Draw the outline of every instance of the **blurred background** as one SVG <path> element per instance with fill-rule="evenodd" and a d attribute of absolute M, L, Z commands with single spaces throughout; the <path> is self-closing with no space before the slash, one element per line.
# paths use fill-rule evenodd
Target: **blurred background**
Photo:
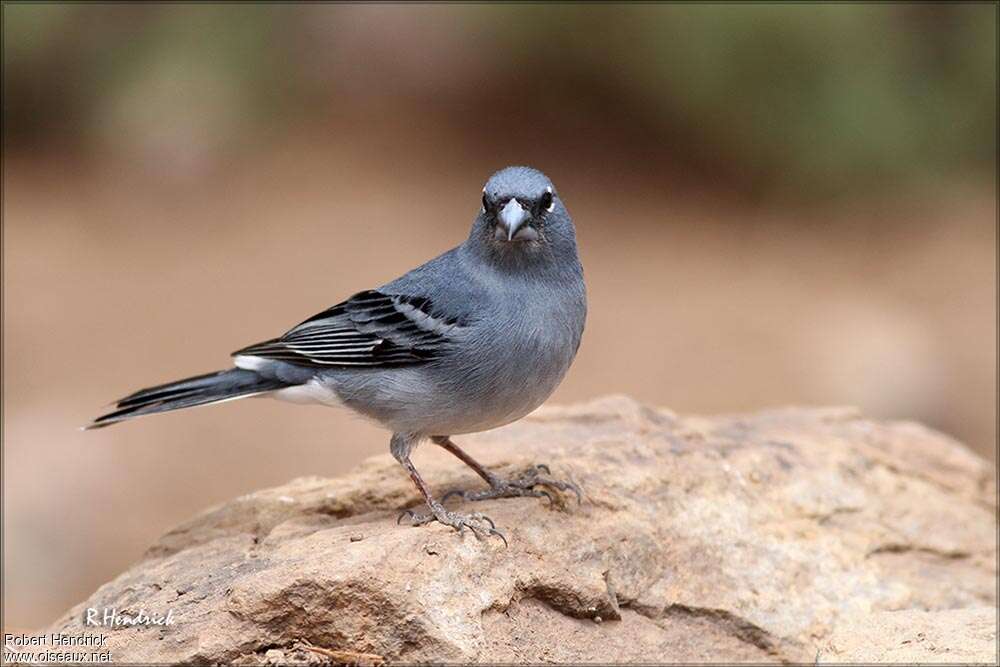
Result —
<path fill-rule="evenodd" d="M 553 401 L 570 402 L 617 392 L 685 413 L 742 411 L 787 404 L 854 404 L 870 416 L 921 420 L 992 458 L 996 441 L 996 5 L 891 4 L 798 5 L 318 5 L 109 5 L 3 4 L 3 575 L 6 630 L 42 627 L 137 559 L 154 538 L 208 505 L 298 476 L 342 474 L 368 455 L 387 452 L 388 434 L 341 411 L 253 400 L 157 417 L 86 434 L 76 430 L 110 401 L 141 387 L 227 366 L 229 351 L 273 335 L 355 292 L 381 283 L 462 241 L 477 210 L 482 182 L 499 167 L 526 162 L 551 175 L 576 219 L 590 293 L 590 317 L 578 361 Z"/>

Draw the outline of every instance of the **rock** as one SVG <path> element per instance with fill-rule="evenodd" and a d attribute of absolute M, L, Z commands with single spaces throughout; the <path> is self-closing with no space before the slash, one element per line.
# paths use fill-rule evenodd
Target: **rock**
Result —
<path fill-rule="evenodd" d="M 584 502 L 561 511 L 534 497 L 475 503 L 505 530 L 511 546 L 434 524 L 419 529 L 395 524 L 400 509 L 420 502 L 410 480 L 388 454 L 370 459 L 342 479 L 303 478 L 220 505 L 165 535 L 140 562 L 59 619 L 48 631 L 81 632 L 87 608 L 172 613 L 172 624 L 104 629 L 115 661 L 175 663 L 238 662 L 242 664 L 405 661 L 572 662 L 814 661 L 818 656 L 875 659 L 864 644 L 877 634 L 887 648 L 917 637 L 912 629 L 937 617 L 961 624 L 960 610 L 996 606 L 995 470 L 957 442 L 914 423 L 867 421 L 848 409 L 784 409 L 743 416 L 682 417 L 616 396 L 577 406 L 544 408 L 512 426 L 458 440 L 471 454 L 506 475 L 540 461 L 584 487 Z M 436 491 L 481 485 L 472 472 L 428 443 L 415 453 L 416 465 Z M 944 631 L 924 636 L 958 655 L 979 655 L 996 637 L 976 630 L 950 636 Z M 924 656 L 940 663 L 941 654 L 908 652 L 902 660 Z"/>
<path fill-rule="evenodd" d="M 997 609 L 993 607 L 933 611 L 911 610 L 877 612 L 846 620 L 837 627 L 819 657 L 819 663 L 887 663 L 906 664 L 929 663 L 964 663 L 997 664 Z"/>

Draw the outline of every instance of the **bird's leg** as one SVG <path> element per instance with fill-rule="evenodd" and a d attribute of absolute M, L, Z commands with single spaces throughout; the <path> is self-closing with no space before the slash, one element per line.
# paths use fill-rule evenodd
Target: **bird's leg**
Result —
<path fill-rule="evenodd" d="M 577 485 L 571 482 L 553 479 L 539 474 L 551 475 L 549 468 L 543 464 L 533 466 L 520 477 L 510 480 L 506 480 L 496 475 L 485 468 L 446 436 L 434 436 L 432 441 L 461 460 L 471 468 L 490 485 L 490 489 L 482 491 L 469 491 L 451 490 L 442 497 L 442 502 L 452 496 L 457 495 L 471 501 L 507 497 L 546 497 L 554 504 L 565 506 L 560 491 L 572 491 L 580 503 L 582 498 L 581 491 Z"/>
<path fill-rule="evenodd" d="M 422 495 L 430 511 L 426 513 L 418 513 L 408 510 L 402 513 L 397 520 L 397 524 L 405 517 L 409 517 L 412 526 L 419 526 L 435 521 L 452 527 L 460 532 L 467 527 L 478 537 L 497 535 L 507 546 L 507 540 L 503 533 L 496 529 L 495 523 L 486 515 L 478 512 L 460 514 L 446 510 L 440 502 L 433 498 L 429 489 L 411 461 L 409 455 L 416 443 L 416 439 L 411 436 L 400 434 L 394 434 L 391 443 L 391 450 L 394 456 L 405 469 Z"/>

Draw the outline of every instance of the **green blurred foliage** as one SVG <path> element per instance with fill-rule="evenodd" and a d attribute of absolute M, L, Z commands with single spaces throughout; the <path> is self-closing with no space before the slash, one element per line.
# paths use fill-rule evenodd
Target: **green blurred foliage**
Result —
<path fill-rule="evenodd" d="M 768 5 L 677 5 L 579 8 L 575 6 L 551 7 L 546 22 L 534 22 L 540 40 L 550 26 L 562 26 L 545 56 L 566 69 L 585 68 L 594 79 L 616 82 L 620 96 L 696 136 L 685 148 L 709 150 L 740 164 L 754 180 L 782 187 L 830 188 L 924 180 L 944 173 L 992 170 L 996 144 L 996 5 L 827 4 L 800 5 L 777 3 Z"/>
<path fill-rule="evenodd" d="M 537 122 L 558 123 L 558 109 L 600 106 L 610 133 L 639 129 L 674 160 L 705 163 L 758 189 L 832 194 L 858 188 L 917 187 L 944 177 L 995 176 L 997 5 L 993 4 L 774 4 L 734 5 L 493 5 L 372 8 L 369 22 L 356 20 L 357 6 L 4 4 L 4 147 L 114 141 L 125 128 L 138 135 L 169 120 L 198 130 L 179 139 L 231 145 L 309 118 L 328 116 L 332 107 L 358 103 L 358 85 L 348 86 L 345 77 L 360 77 L 382 96 L 398 97 L 407 114 L 422 113 L 410 90 L 396 90 L 384 58 L 370 67 L 336 68 L 337 61 L 354 57 L 337 49 L 344 32 L 371 29 L 371 54 L 393 53 L 400 62 L 420 55 L 421 36 L 448 41 L 482 67 L 462 70 L 461 58 L 452 59 L 459 81 L 448 94 L 478 100 L 509 82 L 545 92 Z M 395 33 L 380 31 L 389 11 L 404 17 Z M 329 65 L 330 76 L 317 75 L 316 55 Z"/>

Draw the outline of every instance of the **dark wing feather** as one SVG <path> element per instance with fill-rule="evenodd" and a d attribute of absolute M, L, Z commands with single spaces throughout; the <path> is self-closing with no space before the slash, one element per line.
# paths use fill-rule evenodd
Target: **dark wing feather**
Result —
<path fill-rule="evenodd" d="M 450 335 L 464 324 L 459 318 L 443 316 L 436 312 L 429 298 L 389 294 L 372 290 L 363 292 L 304 321 L 280 337 L 233 352 L 233 356 L 248 355 L 320 368 L 344 366 L 361 367 L 386 367 L 421 363 L 435 358 L 447 348 Z"/>

